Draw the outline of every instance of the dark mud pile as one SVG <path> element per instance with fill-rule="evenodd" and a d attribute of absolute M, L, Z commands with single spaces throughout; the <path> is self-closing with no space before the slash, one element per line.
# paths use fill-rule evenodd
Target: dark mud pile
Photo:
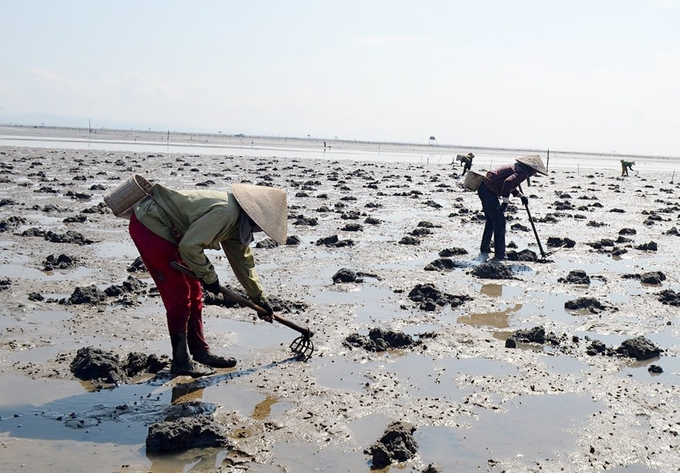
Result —
<path fill-rule="evenodd" d="M 477 194 L 463 190 L 458 169 L 445 162 L 394 163 L 346 161 L 330 152 L 318 161 L 291 156 L 213 155 L 15 148 L 5 147 L 0 150 L 0 377 L 3 387 L 0 421 L 7 470 L 78 471 L 85 464 L 105 471 L 365 471 L 369 464 L 407 471 L 670 471 L 677 464 L 680 384 L 677 308 L 680 304 L 680 268 L 677 264 L 679 189 L 664 172 L 620 178 L 617 171 L 559 167 L 527 186 L 535 226 L 549 255 L 544 259 L 524 210 L 514 201 L 508 208 L 507 261 L 492 262 L 478 251 L 484 220 Z M 253 245 L 257 267 L 273 310 L 313 332 L 314 355 L 300 363 L 289 347 L 300 334 L 282 324 L 261 322 L 253 311 L 221 296 L 204 299 L 204 323 L 211 350 L 238 359 L 238 366 L 199 380 L 170 377 L 167 366 L 171 349 L 161 300 L 127 233 L 127 221 L 113 216 L 102 199 L 133 173 L 176 188 L 226 190 L 231 183 L 244 182 L 286 188 L 289 201 L 289 235 L 285 246 L 261 235 Z M 241 290 L 224 254 L 210 250 L 206 252 L 228 289 Z"/>

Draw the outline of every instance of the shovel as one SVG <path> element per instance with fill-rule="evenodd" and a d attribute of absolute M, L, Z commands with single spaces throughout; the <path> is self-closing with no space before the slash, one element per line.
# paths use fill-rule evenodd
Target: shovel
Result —
<path fill-rule="evenodd" d="M 302 334 L 289 345 L 291 349 L 301 361 L 307 361 L 311 356 L 314 350 L 314 346 L 311 340 L 313 333 L 309 328 L 305 328 L 276 314 L 272 314 L 272 319 Z M 242 305 L 250 307 L 261 315 L 268 316 L 267 310 L 248 299 L 235 292 L 231 291 L 225 287 L 220 286 L 220 292 L 224 297 L 232 300 Z M 171 261 L 170 266 L 177 271 L 193 279 L 197 279 L 192 270 L 176 261 Z"/>
<path fill-rule="evenodd" d="M 548 255 L 544 250 L 540 240 L 533 220 L 529 209 L 528 203 L 527 201 L 524 205 L 535 236 L 541 255 L 541 256 L 544 260 Z M 521 186 L 520 189 L 520 193 L 521 191 L 523 196 L 523 193 Z"/>

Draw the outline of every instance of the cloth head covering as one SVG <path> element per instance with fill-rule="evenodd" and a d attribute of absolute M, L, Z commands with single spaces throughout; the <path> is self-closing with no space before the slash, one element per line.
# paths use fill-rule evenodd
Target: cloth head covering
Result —
<path fill-rule="evenodd" d="M 528 155 L 530 156 L 525 156 L 517 158 L 516 161 L 529 167 L 542 174 L 547 175 L 547 170 L 544 165 L 542 160 L 539 155 Z"/>
<path fill-rule="evenodd" d="M 238 203 L 255 225 L 280 244 L 285 244 L 287 237 L 287 217 L 288 211 L 286 194 L 284 190 L 270 187 L 238 183 L 240 184 L 233 184 L 231 190 Z"/>

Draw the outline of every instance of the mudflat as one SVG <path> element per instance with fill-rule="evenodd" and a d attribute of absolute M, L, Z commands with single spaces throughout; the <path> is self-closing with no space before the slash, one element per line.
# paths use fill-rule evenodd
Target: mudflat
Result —
<path fill-rule="evenodd" d="M 393 422 L 413 436 L 409 458 L 388 457 L 402 471 L 675 471 L 680 457 L 678 293 L 679 190 L 668 172 L 640 171 L 621 178 L 621 168 L 580 165 L 578 170 L 559 168 L 525 186 L 536 234 L 521 203 L 514 198 L 508 211 L 509 259 L 492 265 L 478 251 L 484 220 L 476 193 L 463 189 L 460 168 L 447 162 L 411 163 L 287 157 L 57 149 L 0 146 L 0 414 L 1 470 L 6 471 L 370 471 L 379 439 Z M 171 352 L 162 304 L 127 232 L 127 220 L 114 216 L 102 200 L 134 173 L 175 188 L 224 190 L 237 181 L 276 186 L 288 191 L 290 244 L 277 245 L 261 236 L 253 244 L 258 271 L 278 314 L 312 330 L 315 350 L 309 361 L 298 361 L 288 347 L 299 334 L 283 325 L 260 322 L 250 308 L 207 301 L 204 317 L 206 336 L 214 351 L 238 358 L 238 366 L 204 379 L 171 378 L 164 364 Z M 189 418 L 222 434 L 217 445 L 167 443 L 147 449 L 150 431 L 165 423 Z M 120 362 L 121 375 L 114 379 L 79 380 L 73 368 L 80 349 L 105 354 Z M 239 289 L 224 255 L 207 251 L 223 282 Z M 123 371 L 140 358 L 153 360 L 133 372 Z"/>

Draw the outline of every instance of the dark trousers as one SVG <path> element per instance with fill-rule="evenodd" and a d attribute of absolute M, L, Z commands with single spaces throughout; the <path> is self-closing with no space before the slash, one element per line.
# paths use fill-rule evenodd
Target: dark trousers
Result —
<path fill-rule="evenodd" d="M 505 240 L 506 222 L 504 213 L 500 210 L 499 199 L 483 182 L 478 189 L 478 195 L 481 201 L 485 217 L 485 226 L 479 251 L 486 252 L 490 251 L 490 243 L 493 235 L 494 241 L 494 256 L 499 258 L 505 256 Z"/>

